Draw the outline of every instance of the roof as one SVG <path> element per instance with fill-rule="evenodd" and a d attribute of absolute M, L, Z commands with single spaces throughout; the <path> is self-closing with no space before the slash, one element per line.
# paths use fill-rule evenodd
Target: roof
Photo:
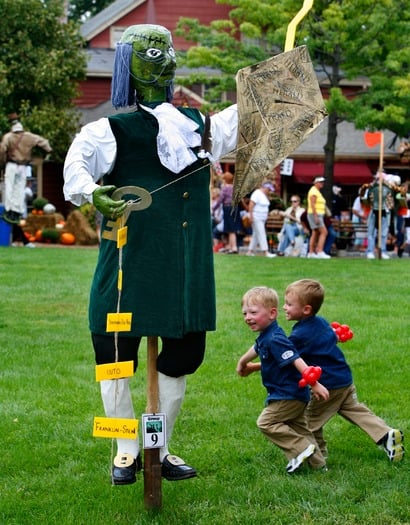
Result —
<path fill-rule="evenodd" d="M 111 49 L 97 48 L 90 48 L 85 51 L 87 58 L 87 77 L 95 77 L 112 78 L 115 50 Z M 194 73 L 204 73 L 208 76 L 217 76 L 221 74 L 220 70 L 214 69 L 209 67 L 189 68 L 183 66 L 176 69 L 176 76 L 184 77 Z"/>
<path fill-rule="evenodd" d="M 81 34 L 86 41 L 89 41 L 104 30 L 112 26 L 115 22 L 134 10 L 140 5 L 146 2 L 146 0 L 117 0 L 84 23 L 79 30 Z"/>
<path fill-rule="evenodd" d="M 367 147 L 364 140 L 364 131 L 356 129 L 352 123 L 344 121 L 339 123 L 337 127 L 336 154 L 336 158 L 341 157 L 353 159 L 366 159 L 379 157 L 379 147 L 371 148 Z M 327 139 L 328 118 L 326 118 L 306 139 L 294 152 L 291 156 L 292 158 L 311 157 L 323 157 L 324 153 L 324 149 Z M 386 130 L 384 132 L 384 157 L 397 156 L 397 151 L 390 148 L 389 147 L 395 136 L 393 132 Z"/>

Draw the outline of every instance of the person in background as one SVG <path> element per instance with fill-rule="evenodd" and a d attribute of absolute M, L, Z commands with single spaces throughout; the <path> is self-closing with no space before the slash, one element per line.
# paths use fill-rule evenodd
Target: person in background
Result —
<path fill-rule="evenodd" d="M 405 219 L 408 213 L 408 206 L 407 202 L 406 195 L 408 191 L 408 187 L 409 183 L 405 182 L 400 188 L 402 193 L 397 193 L 395 199 L 395 227 L 396 239 L 394 249 L 394 253 L 400 258 L 402 257 L 404 249 L 405 233 Z M 398 175 L 396 181 L 398 187 L 401 183 L 401 179 Z"/>
<path fill-rule="evenodd" d="M 391 259 L 387 252 L 387 241 L 391 218 L 391 214 L 395 204 L 395 196 L 394 192 L 390 186 L 384 183 L 387 175 L 379 171 L 375 176 L 374 180 L 367 191 L 367 195 L 371 208 L 367 220 L 368 232 L 367 241 L 368 239 L 367 254 L 367 259 L 375 259 L 376 235 L 378 238 L 379 216 L 379 209 L 381 214 L 381 245 L 380 247 L 382 259 Z M 380 186 L 379 177 L 382 177 L 381 193 L 380 197 Z"/>
<path fill-rule="evenodd" d="M 325 254 L 324 247 L 328 232 L 325 225 L 326 201 L 320 190 L 323 188 L 326 179 L 322 176 L 318 176 L 313 179 L 313 184 L 308 193 L 307 200 L 308 207 L 307 212 L 307 217 L 311 231 L 311 233 L 307 258 L 329 259 L 331 255 Z"/>
<path fill-rule="evenodd" d="M 257 248 L 267 257 L 273 258 L 277 255 L 268 251 L 268 245 L 266 229 L 266 223 L 269 213 L 270 201 L 268 197 L 270 192 L 274 192 L 275 189 L 271 181 L 262 183 L 261 187 L 253 191 L 250 197 L 248 208 L 248 215 L 252 228 L 252 236 L 248 248 L 247 256 L 253 256 Z"/>
<path fill-rule="evenodd" d="M 324 223 L 327 229 L 327 233 L 326 240 L 324 246 L 324 252 L 329 255 L 331 254 L 331 251 L 337 237 L 336 231 L 333 227 L 331 217 L 325 213 L 324 219 Z M 304 233 L 307 238 L 308 243 L 310 238 L 311 232 L 310 225 L 307 216 L 307 211 L 305 210 L 301 217 L 301 224 L 303 225 Z"/>
<path fill-rule="evenodd" d="M 290 200 L 291 206 L 284 211 L 277 212 L 284 217 L 283 227 L 280 233 L 280 241 L 277 255 L 281 256 L 285 255 L 285 250 L 290 246 L 295 247 L 295 238 L 304 234 L 304 228 L 300 218 L 306 209 L 300 206 L 300 197 L 297 195 L 292 195 Z"/>
<path fill-rule="evenodd" d="M 224 251 L 226 244 L 226 235 L 224 234 L 223 219 L 223 209 L 221 204 L 217 205 L 215 204 L 217 203 L 221 192 L 220 188 L 215 186 L 211 191 L 211 216 L 212 222 L 213 244 L 213 248 L 214 252 Z"/>
<path fill-rule="evenodd" d="M 230 172 L 225 172 L 222 176 L 223 184 L 221 188 L 219 197 L 214 203 L 212 207 L 212 211 L 215 211 L 218 207 L 222 205 L 223 232 L 227 237 L 227 243 L 224 251 L 229 254 L 238 254 L 238 241 L 237 237 L 238 233 L 242 231 L 242 223 L 239 208 L 232 206 L 233 186 L 234 175 Z"/>
<path fill-rule="evenodd" d="M 12 123 L 10 132 L 4 135 L 0 144 L 0 149 L 6 158 L 5 173 L 5 211 L 3 219 L 12 224 L 18 224 L 26 209 L 26 200 L 25 189 L 27 185 L 27 180 L 31 177 L 32 173 L 31 163 L 32 159 L 32 152 L 35 147 L 39 147 L 49 154 L 52 150 L 48 140 L 38 135 L 25 131 L 16 114 L 14 114 L 9 117 Z"/>
<path fill-rule="evenodd" d="M 307 408 L 307 414 L 309 427 L 312 432 L 324 458 L 328 457 L 327 445 L 324 438 L 323 427 L 334 415 L 338 414 L 368 434 L 375 444 L 383 448 L 391 462 L 399 462 L 404 458 L 403 432 L 386 424 L 384 420 L 377 416 L 364 404 L 358 401 L 351 370 L 342 351 L 337 344 L 338 340 L 336 333 L 328 322 L 317 314 L 323 304 L 325 292 L 320 282 L 312 279 L 302 279 L 289 284 L 285 291 L 285 298 L 284 309 L 287 321 L 298 321 L 293 326 L 289 339 L 294 345 L 300 356 L 310 365 L 322 367 L 321 383 L 329 390 L 329 397 L 321 399 L 312 397 Z"/>
<path fill-rule="evenodd" d="M 299 386 L 299 381 L 307 367 L 277 321 L 279 299 L 276 291 L 267 287 L 262 286 L 249 289 L 242 298 L 242 311 L 244 320 L 251 330 L 260 333 L 254 344 L 239 360 L 236 369 L 238 375 L 245 377 L 254 372 L 260 371 L 262 380 L 267 392 L 266 406 L 257 420 L 258 427 L 265 436 L 282 450 L 289 461 L 286 467 L 287 473 L 292 474 L 298 470 L 306 460 L 312 468 L 326 470 L 326 462 L 307 425 L 305 410 L 310 394 L 307 386 Z M 309 383 L 313 395 L 325 400 L 328 396 L 327 390 L 316 380 Z M 252 363 L 252 361 L 258 357 L 260 362 Z"/>
<path fill-rule="evenodd" d="M 352 210 L 352 221 L 354 225 L 363 225 L 367 224 L 368 215 L 370 211 L 370 207 L 363 201 L 360 195 L 360 188 L 358 194 L 353 203 Z M 355 234 L 354 245 L 357 247 L 364 247 L 367 243 L 367 236 L 365 232 L 361 231 L 356 227 L 355 230 Z"/>
<path fill-rule="evenodd" d="M 348 212 L 349 207 L 345 199 L 341 195 L 343 189 L 339 186 L 333 184 L 332 191 L 331 216 L 340 221 L 343 215 L 343 212 Z"/>
<path fill-rule="evenodd" d="M 20 246 L 20 242 L 24 247 L 31 248 L 35 248 L 35 244 L 28 239 L 25 234 L 23 228 L 28 212 L 27 203 L 31 201 L 33 197 L 33 192 L 30 185 L 28 183 L 25 189 L 25 210 L 23 214 L 22 213 L 22 218 L 18 224 L 14 223 L 12 225 L 12 246 L 15 247 Z"/>

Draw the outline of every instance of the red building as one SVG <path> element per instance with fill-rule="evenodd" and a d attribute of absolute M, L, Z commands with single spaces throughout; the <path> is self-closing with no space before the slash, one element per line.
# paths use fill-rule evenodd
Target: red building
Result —
<path fill-rule="evenodd" d="M 199 19 L 200 23 L 208 25 L 212 20 L 229 18 L 230 6 L 216 4 L 214 0 L 175 0 L 171 3 L 167 0 L 117 0 L 108 7 L 82 25 L 81 32 L 87 44 L 86 51 L 88 59 L 87 78 L 80 85 L 80 95 L 75 103 L 82 113 L 82 125 L 114 112 L 110 100 L 111 79 L 115 46 L 124 30 L 132 24 L 149 23 L 160 24 L 174 31 L 180 17 L 187 17 Z M 357 189 L 362 183 L 372 181 L 372 175 L 379 166 L 379 147 L 368 148 L 364 141 L 364 133 L 355 129 L 352 124 L 344 122 L 338 125 L 338 133 L 334 175 L 334 182 L 342 186 L 344 195 L 351 203 L 357 194 Z M 292 166 L 290 172 L 282 173 L 278 181 L 278 188 L 286 201 L 289 193 L 306 194 L 314 176 L 324 172 L 324 148 L 327 138 L 327 124 L 325 120 L 292 155 L 288 165 Z M 394 136 L 391 132 L 385 131 L 384 162 L 386 171 L 399 173 L 403 180 L 410 177 L 410 173 L 407 166 L 401 164 L 397 150 L 398 142 L 390 148 Z M 174 104 L 184 103 L 199 108 L 203 101 L 201 97 L 201 85 L 191 90 L 176 85 Z M 176 50 L 186 50 L 193 44 L 181 38 L 173 36 Z M 342 87 L 346 92 L 366 83 L 365 78 L 352 82 L 346 81 Z M 48 180 L 46 165 L 43 187 L 51 190 L 56 183 L 55 173 Z M 327 89 L 325 79 L 317 77 L 325 98 Z M 234 156 L 222 160 L 226 167 L 235 162 Z M 56 203 L 58 207 L 66 207 L 61 194 L 61 200 Z M 177 77 L 188 73 L 182 69 L 177 69 Z M 62 187 L 62 178 L 57 181 Z"/>

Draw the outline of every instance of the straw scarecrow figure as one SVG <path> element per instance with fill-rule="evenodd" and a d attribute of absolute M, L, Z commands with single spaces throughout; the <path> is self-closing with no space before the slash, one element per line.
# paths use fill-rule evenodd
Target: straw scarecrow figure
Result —
<path fill-rule="evenodd" d="M 131 112 L 117 114 L 86 125 L 73 141 L 66 158 L 64 191 L 66 199 L 77 205 L 91 201 L 103 215 L 102 234 L 99 257 L 91 289 L 89 312 L 90 329 L 97 364 L 133 360 L 136 370 L 138 363 L 138 349 L 142 336 L 158 336 L 163 343 L 157 361 L 159 397 L 159 411 L 166 414 L 166 444 L 160 451 L 162 476 L 169 480 L 180 480 L 196 476 L 196 470 L 179 457 L 169 453 L 168 445 L 185 394 L 186 376 L 195 372 L 203 361 L 207 332 L 215 329 L 215 296 L 209 186 L 210 178 L 208 157 L 215 161 L 236 148 L 238 132 L 238 106 L 233 105 L 207 119 L 197 110 L 190 108 L 177 108 L 171 105 L 176 60 L 170 32 L 162 26 L 145 24 L 128 27 L 116 48 L 112 89 L 112 103 L 116 108 L 132 107 Z M 116 219 L 127 214 L 128 239 L 123 249 L 123 288 L 121 298 L 121 310 L 132 313 L 131 331 L 120 333 L 117 339 L 106 331 L 107 313 L 115 311 L 118 297 L 117 282 L 118 249 L 111 231 Z M 107 417 L 134 418 L 128 379 L 101 381 L 101 395 Z M 112 470 L 112 483 L 117 484 L 134 483 L 141 461 L 138 440 L 117 439 L 117 451 Z M 116 198 L 118 189 L 130 187 L 143 188 L 141 195 L 150 195 L 145 208 L 128 214 L 126 198 Z"/>

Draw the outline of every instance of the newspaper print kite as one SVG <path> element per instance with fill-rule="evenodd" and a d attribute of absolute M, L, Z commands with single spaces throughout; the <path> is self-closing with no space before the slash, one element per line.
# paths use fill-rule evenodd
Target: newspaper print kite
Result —
<path fill-rule="evenodd" d="M 257 188 L 266 177 L 288 156 L 296 149 L 327 115 L 326 110 L 313 66 L 306 46 L 301 46 L 259 63 L 239 70 L 237 74 L 237 97 L 239 122 L 233 198 L 235 205 L 247 194 Z"/>

